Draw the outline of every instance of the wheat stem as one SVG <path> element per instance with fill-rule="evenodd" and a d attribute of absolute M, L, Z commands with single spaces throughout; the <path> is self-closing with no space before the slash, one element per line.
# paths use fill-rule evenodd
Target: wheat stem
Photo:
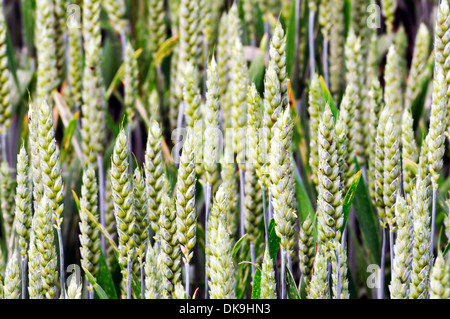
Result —
<path fill-rule="evenodd" d="M 106 223 L 105 202 L 105 180 L 103 162 L 103 156 L 99 153 L 97 155 L 98 177 L 99 197 L 98 201 L 99 201 L 100 222 L 103 227 L 106 227 Z M 102 251 L 105 257 L 106 255 L 107 257 L 106 240 L 103 234 L 100 234 L 101 246 Z"/>
<path fill-rule="evenodd" d="M 286 259 L 287 255 L 286 248 L 282 246 L 281 259 L 281 299 L 286 299 Z"/>
<path fill-rule="evenodd" d="M 26 295 L 27 279 L 27 258 L 26 256 L 22 256 L 22 261 L 21 259 L 22 267 L 22 274 L 21 279 L 22 277 L 21 284 L 22 282 L 21 293 L 21 297 L 22 299 L 26 299 Z"/>
<path fill-rule="evenodd" d="M 386 240 L 386 228 L 382 228 L 382 235 L 381 252 L 380 279 L 379 283 L 380 287 L 379 288 L 378 299 L 384 299 L 384 285 L 385 265 L 385 260 Z"/>
<path fill-rule="evenodd" d="M 314 32 L 314 26 L 315 14 L 315 10 L 310 10 L 309 15 L 309 27 L 308 31 L 309 47 L 309 54 L 310 74 L 310 79 L 312 82 L 315 72 L 315 53 Z"/>
<path fill-rule="evenodd" d="M 431 235 L 430 242 L 431 242 L 430 246 L 430 250 L 431 258 L 433 258 L 434 254 L 434 248 L 435 234 L 435 230 L 436 210 L 437 191 L 439 191 L 434 187 L 433 187 L 432 198 L 432 206 L 431 225 L 431 232 L 430 237 Z"/>

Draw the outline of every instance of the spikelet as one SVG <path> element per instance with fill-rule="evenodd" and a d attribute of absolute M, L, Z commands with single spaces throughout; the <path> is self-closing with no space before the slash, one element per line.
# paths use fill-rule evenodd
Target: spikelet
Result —
<path fill-rule="evenodd" d="M 173 295 L 173 299 L 187 299 L 186 297 L 186 293 L 183 286 L 181 282 L 177 282 L 174 289 Z"/>
<path fill-rule="evenodd" d="M 251 0 L 244 0 L 242 6 L 244 14 L 244 18 L 247 26 L 247 30 L 248 36 L 251 44 L 255 41 L 256 31 L 256 10 L 257 2 L 259 1 Z"/>
<path fill-rule="evenodd" d="M 282 111 L 282 104 L 279 80 L 277 76 L 275 63 L 271 60 L 266 71 L 264 84 L 265 88 L 264 93 L 264 101 L 263 124 L 260 136 L 260 156 L 258 160 L 260 168 L 260 178 L 263 185 L 270 183 L 268 168 L 269 164 L 269 155 L 272 136 L 272 128 L 276 122 L 279 115 Z"/>
<path fill-rule="evenodd" d="M 37 72 L 37 104 L 40 105 L 42 101 L 47 100 L 50 104 L 51 93 L 55 86 L 58 72 L 57 69 L 56 50 L 55 35 L 55 29 L 54 0 L 43 0 L 36 2 L 36 44 L 38 65 Z"/>
<path fill-rule="evenodd" d="M 244 57 L 242 44 L 239 38 L 235 41 L 233 52 L 230 89 L 230 93 L 232 98 L 232 126 L 234 134 L 234 147 L 236 155 L 236 161 L 240 169 L 243 170 L 245 163 L 246 137 L 247 115 L 247 97 L 248 75 L 247 65 Z"/>
<path fill-rule="evenodd" d="M 277 299 L 276 289 L 276 285 L 275 274 L 274 268 L 273 261 L 269 253 L 269 249 L 266 247 L 263 260 L 261 274 L 261 286 L 260 299 Z"/>
<path fill-rule="evenodd" d="M 22 144 L 17 159 L 17 183 L 15 199 L 15 215 L 16 223 L 15 227 L 18 237 L 18 242 L 20 249 L 20 255 L 25 258 L 28 248 L 28 242 L 30 238 L 32 214 L 32 195 L 30 189 L 28 159 L 24 146 Z"/>
<path fill-rule="evenodd" d="M 392 266 L 392 279 L 389 288 L 392 299 L 407 299 L 408 295 L 408 282 L 411 270 L 412 252 L 412 240 L 411 236 L 412 232 L 412 215 L 409 207 L 405 199 L 398 194 L 396 202 L 395 213 L 397 227 L 396 232 L 397 236 L 395 241 L 394 250 L 394 263 Z"/>
<path fill-rule="evenodd" d="M 11 99 L 11 95 L 12 81 L 11 74 L 8 67 L 8 62 L 6 41 L 7 27 L 3 10 L 3 6 L 4 5 L 0 4 L 0 81 L 2 89 L 0 93 L 0 132 L 4 132 L 5 129 L 9 127 L 12 108 Z"/>
<path fill-rule="evenodd" d="M 271 40 L 269 52 L 271 62 L 273 62 L 274 68 L 276 72 L 278 79 L 281 98 L 281 102 L 283 109 L 289 105 L 289 101 L 287 85 L 286 56 L 286 37 L 282 26 L 279 20 L 276 25 L 273 36 Z"/>
<path fill-rule="evenodd" d="M 211 229 L 215 229 L 217 233 L 219 222 L 222 220 L 225 224 L 229 219 L 230 212 L 228 208 L 229 206 L 229 196 L 233 194 L 227 190 L 227 186 L 222 183 L 219 187 L 212 201 L 213 202 L 208 221 L 208 237 L 211 233 Z M 209 241 L 209 237 L 207 239 L 207 244 L 205 249 L 206 259 L 206 270 L 208 278 L 210 278 L 209 268 L 210 260 L 212 253 L 211 247 L 212 245 Z M 229 225 L 226 226 L 229 228 Z"/>
<path fill-rule="evenodd" d="M 220 149 L 219 148 L 220 143 L 219 136 L 219 91 L 217 67 L 214 57 L 213 57 L 208 68 L 207 82 L 206 103 L 204 109 L 204 120 L 205 130 L 204 135 L 205 139 L 204 143 L 203 162 L 204 170 L 206 174 L 206 182 L 213 185 L 216 177 L 215 173 L 217 169 Z"/>
<path fill-rule="evenodd" d="M 441 69 L 437 69 L 438 73 L 434 83 L 433 101 L 431 109 L 430 122 L 430 126 L 428 134 L 425 141 L 427 143 L 428 153 L 428 160 L 430 172 L 432 179 L 433 188 L 437 190 L 438 186 L 437 182 L 443 165 L 443 158 L 445 150 L 445 137 L 444 133 L 446 129 L 446 102 L 445 91 L 446 85 L 444 76 Z"/>
<path fill-rule="evenodd" d="M 30 244 L 29 242 L 30 247 L 28 253 L 29 260 L 28 265 L 28 291 L 30 299 L 44 299 L 43 291 L 43 287 L 41 279 L 41 273 L 42 273 L 40 265 L 40 258 L 39 253 L 36 246 L 36 242 L 35 235 L 34 231 L 31 231 L 30 238 Z"/>
<path fill-rule="evenodd" d="M 381 2 L 383 15 L 385 19 L 385 22 L 388 35 L 392 35 L 393 31 L 393 27 L 395 15 L 395 11 L 397 6 L 397 0 L 382 0 Z"/>
<path fill-rule="evenodd" d="M 273 137 L 272 137 L 270 153 L 270 191 L 273 197 L 272 201 L 274 218 L 276 223 L 275 230 L 277 234 L 281 239 L 281 247 L 285 248 L 289 251 L 289 243 L 294 237 L 294 227 L 297 216 L 291 204 L 294 199 L 294 191 L 292 187 L 293 179 L 293 175 L 291 169 L 291 146 L 293 131 L 293 124 L 290 115 L 290 111 L 288 107 L 279 117 L 272 131 Z"/>
<path fill-rule="evenodd" d="M 167 299 L 172 298 L 176 283 L 180 281 L 181 275 L 181 251 L 176 233 L 177 229 L 176 220 L 176 212 L 174 203 L 165 192 L 162 198 L 162 206 L 159 227 L 160 225 L 160 237 L 161 245 L 160 256 L 162 263 L 162 298 Z"/>
<path fill-rule="evenodd" d="M 341 74 L 343 73 L 344 63 L 344 41 L 345 43 L 344 35 L 345 31 L 344 14 L 344 2 L 340 0 L 331 0 L 331 4 L 332 8 L 331 12 L 334 23 L 330 33 L 330 52 L 329 59 L 330 81 L 330 87 L 333 97 L 336 102 L 340 100 L 340 95 L 343 84 L 343 80 Z"/>
<path fill-rule="evenodd" d="M 101 12 L 100 0 L 83 0 L 83 33 L 85 57 L 85 63 L 83 71 L 83 86 L 82 95 L 83 103 L 81 109 L 82 112 L 81 125 L 82 148 L 84 157 L 84 164 L 93 164 L 96 168 L 97 155 L 103 153 L 104 147 L 106 120 L 105 118 L 106 106 L 103 93 L 103 82 L 101 70 L 102 50 L 101 42 L 102 42 L 100 19 L 100 10 Z"/>
<path fill-rule="evenodd" d="M 248 123 L 246 136 L 247 142 L 247 152 L 245 176 L 245 229 L 250 242 L 255 244 L 262 239 L 264 234 L 260 230 L 263 220 L 263 209 L 261 184 L 258 180 L 255 166 L 258 158 L 258 136 L 261 123 L 261 110 L 260 99 L 254 83 L 248 90 L 248 99 L 249 103 L 248 108 Z"/>
<path fill-rule="evenodd" d="M 230 234 L 231 239 L 232 241 L 237 230 L 239 216 L 238 197 L 239 192 L 238 187 L 238 177 L 236 173 L 236 168 L 234 163 L 226 163 L 224 158 L 222 158 L 220 175 L 222 180 L 221 186 L 225 190 L 227 194 L 228 208 L 226 218 L 226 225 Z"/>
<path fill-rule="evenodd" d="M 346 88 L 345 93 L 341 102 L 339 119 L 344 125 L 347 136 L 346 137 L 346 144 L 347 144 L 345 160 L 347 168 L 347 172 L 345 178 L 342 182 L 345 186 L 343 190 L 346 191 L 350 187 L 356 167 L 354 162 L 355 152 L 355 137 L 354 133 L 355 111 L 354 97 L 355 93 L 355 88 L 352 84 L 348 84 Z"/>
<path fill-rule="evenodd" d="M 3 161 L 0 164 L 0 205 L 2 213 L 6 240 L 8 241 L 13 231 L 12 227 L 14 222 L 14 209 L 15 204 L 14 199 L 14 184 L 12 180 L 11 175 L 10 168 L 7 162 Z"/>
<path fill-rule="evenodd" d="M 405 193 L 406 200 L 410 203 L 411 199 L 411 195 L 415 184 L 416 178 L 415 172 L 408 166 L 408 161 L 412 161 L 412 163 L 418 163 L 418 151 L 415 139 L 414 140 L 413 121 L 412 115 L 410 110 L 407 106 L 403 112 L 402 123 L 402 165 L 403 189 Z"/>
<path fill-rule="evenodd" d="M 125 111 L 127 118 L 128 123 L 132 123 L 133 119 L 135 115 L 135 106 L 139 92 L 138 93 L 139 77 L 139 72 L 136 58 L 134 54 L 134 50 L 129 40 L 126 45 L 125 53 L 124 72 L 125 92 L 124 103 Z"/>
<path fill-rule="evenodd" d="M 39 137 L 39 150 L 41 177 L 45 196 L 47 197 L 49 206 L 53 213 L 53 218 L 57 229 L 61 227 L 62 221 L 62 214 L 64 205 L 63 200 L 63 184 L 60 165 L 59 152 L 56 142 L 51 109 L 44 101 L 40 106 L 38 116 L 39 121 L 38 125 Z"/>
<path fill-rule="evenodd" d="M 150 50 L 154 55 L 161 46 L 164 41 L 166 37 L 166 24 L 164 20 L 166 15 L 164 7 L 164 0 L 148 0 L 148 20 L 150 45 Z"/>
<path fill-rule="evenodd" d="M 9 259 L 5 274 L 5 277 L 3 290 L 4 298 L 7 299 L 19 299 L 21 295 L 21 287 L 20 270 L 17 252 L 14 252 Z"/>
<path fill-rule="evenodd" d="M 349 133 L 351 137 L 351 141 L 354 145 L 354 149 L 360 166 L 364 165 L 364 126 L 362 122 L 363 115 L 362 90 L 363 78 L 361 74 L 361 65 L 363 65 L 363 57 L 361 39 L 357 37 L 352 28 L 349 33 L 345 46 L 346 81 L 348 86 L 353 90 L 352 103 L 354 103 L 353 110 L 353 118 L 354 124 L 349 127 Z"/>
<path fill-rule="evenodd" d="M 66 291 L 67 292 L 66 297 L 68 299 L 81 299 L 82 289 L 82 283 L 77 283 L 77 279 L 75 275 L 72 275 L 67 288 Z"/>
<path fill-rule="evenodd" d="M 189 61 L 193 64 L 197 62 L 201 50 L 199 38 L 200 34 L 199 21 L 199 11 L 200 9 L 198 1 L 185 0 L 181 0 L 179 11 L 179 44 L 177 62 L 178 65 L 175 86 L 173 86 L 173 93 L 177 103 L 171 105 L 170 111 L 170 115 L 172 126 L 172 128 L 175 128 L 178 115 L 178 106 L 180 100 L 181 102 L 183 98 L 184 78 L 183 74 L 184 72 L 184 67 Z"/>
<path fill-rule="evenodd" d="M 414 48 L 414 52 L 411 66 L 408 78 L 406 91 L 405 96 L 405 105 L 407 108 L 411 106 L 412 101 L 416 98 L 419 93 L 419 84 L 425 74 L 426 67 L 429 55 L 430 38 L 430 34 L 428 29 L 425 24 L 422 23 L 419 28 L 416 38 Z"/>
<path fill-rule="evenodd" d="M 210 295 L 211 299 L 235 299 L 234 282 L 235 282 L 234 271 L 235 273 L 232 257 L 232 249 L 230 239 L 223 219 L 219 219 L 218 227 L 212 227 L 208 233 L 208 242 L 211 252 L 209 263 L 209 272 L 210 282 L 209 280 Z"/>
<path fill-rule="evenodd" d="M 338 165 L 336 138 L 335 134 L 333 116 L 329 105 L 327 104 L 325 108 L 319 128 L 319 170 L 318 174 L 319 184 L 318 188 L 319 192 L 317 204 L 318 210 L 318 240 L 322 243 L 327 245 L 329 244 L 333 247 L 335 241 L 339 241 L 341 236 L 340 230 L 343 224 L 342 201 L 342 194 L 340 189 L 339 164 Z"/>
<path fill-rule="evenodd" d="M 83 86 L 82 82 L 83 72 L 83 51 L 82 36 L 81 21 L 72 21 L 73 25 L 68 25 L 67 61 L 68 88 L 63 92 L 67 92 L 67 99 L 73 112 L 77 111 L 81 108 L 82 102 L 82 90 Z"/>
<path fill-rule="evenodd" d="M 349 172 L 349 168 L 347 163 L 348 159 L 347 148 L 348 150 L 347 132 L 346 127 L 342 120 L 339 117 L 336 121 L 335 128 L 336 142 L 339 170 L 340 184 L 340 188 L 345 195 L 348 191 L 346 183 L 346 179 L 352 175 L 352 172 Z"/>
<path fill-rule="evenodd" d="M 347 253 L 346 249 L 342 247 L 339 242 L 336 249 L 338 253 L 340 270 L 340 282 L 341 286 L 339 287 L 340 291 L 340 295 L 339 299 L 349 299 L 350 297 L 349 290 L 348 285 L 349 287 L 349 282 L 347 276 L 348 268 L 347 257 Z M 337 300 L 338 278 L 338 273 L 337 268 L 338 266 L 336 257 L 336 253 L 330 252 L 331 256 L 332 274 L 331 273 L 332 280 L 332 284 L 333 298 Z"/>
<path fill-rule="evenodd" d="M 383 107 L 383 96 L 382 91 L 379 80 L 376 78 L 374 78 L 369 93 L 370 115 L 369 126 L 369 135 L 370 141 L 369 146 L 368 167 L 369 165 L 368 174 L 368 179 L 369 193 L 372 199 L 373 203 L 375 203 L 375 176 L 376 144 L 377 132 L 379 121 L 380 113 Z"/>
<path fill-rule="evenodd" d="M 314 225 L 310 215 L 309 214 L 302 224 L 299 235 L 299 258 L 300 268 L 302 275 L 302 279 L 306 286 L 306 290 L 308 293 L 309 289 L 310 283 L 314 261 L 315 250 L 313 234 L 314 229 Z"/>
<path fill-rule="evenodd" d="M 412 255 L 412 264 L 409 289 L 409 299 L 428 299 L 428 285 L 430 264 L 431 260 L 430 237 L 430 215 L 428 211 L 428 203 L 425 185 L 418 176 L 416 187 L 413 196 L 412 204 L 414 220 L 414 225 Z"/>
<path fill-rule="evenodd" d="M 145 252 L 148 240 L 148 233 L 150 221 L 148 215 L 147 201 L 146 186 L 141 168 L 138 165 L 135 169 L 133 177 L 133 201 L 135 221 L 135 244 L 137 256 L 137 260 L 134 266 L 135 273 L 139 273 L 138 269 L 145 261 Z"/>
<path fill-rule="evenodd" d="M 80 231 L 80 242 L 81 246 L 80 249 L 82 266 L 88 270 L 93 276 L 97 275 L 99 269 L 100 249 L 100 234 L 98 228 L 96 227 L 95 222 L 91 220 L 87 214 L 88 211 L 95 219 L 98 224 L 99 220 L 98 199 L 98 187 L 96 179 L 95 172 L 92 167 L 88 167 L 83 173 L 80 204 L 80 218 L 81 222 L 79 223 Z"/>
<path fill-rule="evenodd" d="M 108 14 L 109 19 L 114 29 L 117 33 L 120 33 L 124 27 L 125 23 L 123 19 L 124 16 L 126 11 L 125 1 L 123 0 L 103 0 L 102 3 L 105 9 Z"/>
<path fill-rule="evenodd" d="M 157 249 L 148 243 L 147 248 L 145 266 L 145 299 L 160 299 L 159 289 L 160 291 L 160 278 L 161 274 L 158 271 L 159 266 L 158 263 L 158 256 Z"/>
<path fill-rule="evenodd" d="M 391 45 L 388 52 L 386 65 L 384 77 L 385 83 L 384 100 L 388 109 L 389 109 L 397 123 L 400 123 L 403 109 L 402 104 L 401 95 L 402 97 L 402 84 L 401 80 L 398 75 L 398 68 L 400 61 L 400 57 L 398 53 L 397 48 L 393 45 Z"/>
<path fill-rule="evenodd" d="M 450 27 L 450 9 L 449 5 L 448 0 L 442 0 L 437 11 L 437 15 L 435 31 L 434 41 L 435 53 L 434 51 L 436 66 L 436 68 L 444 70 L 447 74 L 448 70 L 447 60 L 450 53 L 448 47 L 450 43 L 449 33 Z"/>
<path fill-rule="evenodd" d="M 30 253 L 30 260 L 36 258 L 38 261 L 37 269 L 38 267 L 39 274 L 37 278 L 41 281 L 38 285 L 42 287 L 41 291 L 38 298 L 53 299 L 55 295 L 58 275 L 57 269 L 58 259 L 56 253 L 55 241 L 52 223 L 52 210 L 49 201 L 45 195 L 43 199 L 39 204 L 39 206 L 33 218 L 33 225 L 34 249 L 37 251 L 35 255 Z M 33 274 L 34 277 L 37 274 Z"/>
<path fill-rule="evenodd" d="M 176 211 L 177 235 L 181 248 L 184 263 L 189 263 L 193 255 L 192 249 L 194 248 L 196 241 L 196 202 L 195 195 L 196 185 L 195 159 L 194 150 L 195 152 L 193 136 L 188 134 L 183 146 L 183 149 L 179 164 L 176 191 Z"/>
<path fill-rule="evenodd" d="M 450 270 L 449 263 L 446 264 L 445 260 L 441 254 L 439 254 L 436 259 L 433 267 L 431 272 L 430 285 L 429 289 L 430 293 L 430 299 L 450 299 L 450 288 L 449 284 L 450 280 L 449 276 Z"/>
<path fill-rule="evenodd" d="M 229 14 L 223 13 L 220 19 L 219 25 L 219 29 L 216 58 L 217 56 L 218 74 L 219 98 L 221 111 L 222 121 L 222 127 L 224 128 L 231 127 L 231 104 L 227 93 L 230 81 L 231 66 L 229 62 L 231 57 L 231 52 L 229 49 L 229 44 L 230 38 L 228 33 L 231 25 L 229 22 Z"/>
<path fill-rule="evenodd" d="M 400 145 L 399 130 L 392 116 L 390 114 L 384 130 L 384 157 L 383 180 L 383 198 L 385 209 L 385 213 L 386 221 L 391 231 L 395 230 L 395 203 L 400 186 Z"/>
<path fill-rule="evenodd" d="M 374 199 L 375 197 L 374 205 L 378 214 L 379 220 L 382 227 L 385 228 L 386 224 L 385 205 L 383 197 L 384 176 L 385 146 L 385 133 L 386 127 L 389 117 L 389 111 L 386 106 L 381 112 L 377 129 L 377 133 L 375 143 L 374 181 L 375 185 L 374 192 Z"/>
<path fill-rule="evenodd" d="M 30 156 L 31 176 L 33 187 L 33 207 L 35 211 L 41 198 L 43 194 L 43 186 L 41 182 L 41 178 L 42 173 L 40 168 L 39 145 L 39 135 L 38 126 L 39 120 L 36 106 L 31 103 L 28 111 L 29 123 L 29 134 Z"/>
<path fill-rule="evenodd" d="M 151 120 L 149 127 L 144 166 L 146 187 L 148 206 L 148 214 L 150 221 L 150 223 L 155 239 L 158 237 L 158 226 L 161 209 L 161 200 L 164 182 L 163 171 L 162 151 L 161 150 L 162 133 L 158 122 Z"/>
<path fill-rule="evenodd" d="M 309 292 L 308 291 L 307 299 L 329 299 L 328 286 L 329 286 L 328 279 L 327 249 L 325 245 L 319 244 L 314 263 L 314 274 L 312 275 Z"/>
<path fill-rule="evenodd" d="M 315 73 L 312 81 L 309 92 L 309 101 L 308 112 L 310 117 L 309 120 L 310 148 L 310 152 L 309 163 L 311 170 L 311 176 L 313 181 L 315 185 L 318 185 L 318 180 L 317 175 L 319 162 L 318 149 L 318 134 L 320 118 L 322 112 L 324 107 L 322 92 L 320 84 L 319 76 Z"/>
<path fill-rule="evenodd" d="M 332 9 L 333 11 L 332 5 L 333 5 L 331 1 L 321 1 L 319 7 L 319 23 L 321 27 L 321 31 L 323 36 L 325 40 L 330 40 L 330 36 L 331 30 L 333 26 L 333 16 Z"/>
<path fill-rule="evenodd" d="M 135 228 L 136 228 L 133 208 L 133 188 L 129 172 L 129 165 L 128 161 L 129 155 L 128 148 L 128 141 L 125 131 L 122 129 L 117 137 L 113 154 L 111 158 L 111 175 L 112 197 L 114 204 L 114 211 L 117 227 L 119 243 L 118 249 L 119 251 L 119 263 L 123 268 L 123 281 L 125 285 L 128 281 L 127 262 L 133 262 L 135 255 Z"/>

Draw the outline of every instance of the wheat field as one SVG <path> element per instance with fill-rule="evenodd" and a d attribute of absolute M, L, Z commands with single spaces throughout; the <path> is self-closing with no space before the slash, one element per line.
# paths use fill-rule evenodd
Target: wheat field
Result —
<path fill-rule="evenodd" d="M 450 299 L 450 130 L 450 8 L 448 0 L 19 0 L 3 0 L 0 4 L 0 291 L 1 299 Z"/>

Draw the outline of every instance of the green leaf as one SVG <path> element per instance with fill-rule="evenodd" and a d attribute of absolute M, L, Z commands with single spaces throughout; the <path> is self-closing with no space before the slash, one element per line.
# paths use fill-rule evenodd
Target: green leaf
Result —
<path fill-rule="evenodd" d="M 369 256 L 371 261 L 376 264 L 380 261 L 380 243 L 376 218 L 372 208 L 371 202 L 366 185 L 364 179 L 361 179 L 356 190 L 355 198 L 353 203 L 355 214 L 360 226 L 363 239 L 365 246 L 368 250 Z M 357 170 L 360 170 L 359 164 L 357 163 L 355 158 Z"/>
<path fill-rule="evenodd" d="M 156 53 L 154 59 L 154 64 L 158 66 L 162 63 L 163 59 L 171 54 L 174 48 L 177 43 L 179 38 L 178 34 L 177 34 L 164 41 L 161 46 Z"/>
<path fill-rule="evenodd" d="M 320 76 L 320 83 L 323 96 L 325 104 L 327 104 L 330 106 L 332 113 L 334 117 L 334 121 L 336 124 L 336 121 L 339 116 L 339 110 L 338 110 L 334 101 L 332 95 L 326 85 L 323 76 Z"/>
<path fill-rule="evenodd" d="M 242 299 L 246 296 L 249 284 L 250 285 L 252 268 L 250 264 L 246 263 L 238 263 L 236 281 L 236 299 Z M 243 247 L 241 251 L 239 261 L 246 261 L 250 259 L 249 241 L 244 241 Z"/>
<path fill-rule="evenodd" d="M 343 206 L 343 210 L 344 218 L 343 225 L 341 228 L 341 233 L 343 233 L 348 217 L 349 212 L 353 201 L 356 189 L 358 187 L 362 172 L 361 169 L 354 177 L 352 181 L 352 183 L 344 199 Z"/>
<path fill-rule="evenodd" d="M 79 117 L 80 113 L 78 111 L 70 121 L 64 133 L 62 143 L 61 158 L 61 162 L 64 162 L 64 160 L 71 145 L 72 139 L 73 136 L 77 126 L 77 121 Z"/>
<path fill-rule="evenodd" d="M 84 267 L 82 267 L 86 275 L 87 280 L 90 282 L 95 292 L 99 299 L 109 299 L 108 296 L 104 290 L 96 281 L 96 280 L 88 270 L 83 266 Z"/>
<path fill-rule="evenodd" d="M 350 28 L 352 18 L 351 5 L 352 0 L 343 0 L 345 1 L 344 6 L 344 16 L 345 34 L 345 38 L 347 38 Z"/>
<path fill-rule="evenodd" d="M 450 243 L 448 243 L 443 253 L 443 257 L 445 257 L 450 250 Z"/>
<path fill-rule="evenodd" d="M 108 295 L 109 299 L 118 299 L 117 294 L 112 276 L 108 268 L 105 257 L 104 256 L 102 251 L 100 251 L 99 268 L 99 270 L 96 278 L 98 283 L 104 290 L 107 295 Z"/>
<path fill-rule="evenodd" d="M 251 299 L 260 299 L 261 291 L 261 272 L 259 269 L 255 271 L 253 282 Z"/>
<path fill-rule="evenodd" d="M 236 243 L 233 248 L 232 253 L 232 258 L 234 259 L 236 256 L 241 246 L 246 238 L 247 234 L 244 234 Z"/>
<path fill-rule="evenodd" d="M 254 83 L 258 91 L 262 93 L 263 85 L 263 81 L 265 70 L 265 58 L 268 42 L 268 38 L 265 34 L 261 41 L 259 51 L 254 59 L 251 63 L 249 69 L 249 76 L 250 80 Z"/>
<path fill-rule="evenodd" d="M 291 7 L 288 25 L 286 35 L 286 70 L 290 77 L 293 69 L 293 63 L 295 59 L 295 41 L 297 32 L 296 27 L 296 3 L 297 2 L 293 1 Z"/>
<path fill-rule="evenodd" d="M 286 266 L 286 271 L 287 289 L 287 293 L 288 299 L 301 299 L 300 294 L 295 283 L 295 281 L 289 267 Z"/>
<path fill-rule="evenodd" d="M 87 210 L 83 211 L 87 214 L 90 219 L 103 235 L 111 246 L 112 246 L 116 254 L 118 253 L 118 249 L 112 237 L 108 232 L 105 227 L 99 223 L 95 217 Z M 72 191 L 78 211 L 80 211 L 80 202 L 78 197 L 74 190 L 72 190 Z"/>
<path fill-rule="evenodd" d="M 306 284 L 304 280 L 304 276 L 302 276 L 301 279 L 300 285 L 299 289 L 300 299 L 307 299 Z"/>
<path fill-rule="evenodd" d="M 279 249 L 281 240 L 277 235 L 275 230 L 275 226 L 276 224 L 274 219 L 272 218 L 270 222 L 268 230 L 269 234 L 269 243 L 270 255 L 275 264 L 275 259 Z"/>
<path fill-rule="evenodd" d="M 311 216 L 311 220 L 315 220 L 314 219 L 315 212 L 309 197 L 305 189 L 304 183 L 302 178 L 298 170 L 297 165 L 294 165 L 295 176 L 296 182 L 296 191 L 298 206 L 298 213 L 301 223 L 306 219 L 308 215 Z"/>
<path fill-rule="evenodd" d="M 105 99 L 108 100 L 120 84 L 125 72 L 125 67 L 124 63 L 122 63 L 116 73 L 108 88 L 108 89 L 105 94 Z M 138 59 L 142 53 L 143 49 L 139 49 L 135 51 L 134 55 L 136 59 Z"/>

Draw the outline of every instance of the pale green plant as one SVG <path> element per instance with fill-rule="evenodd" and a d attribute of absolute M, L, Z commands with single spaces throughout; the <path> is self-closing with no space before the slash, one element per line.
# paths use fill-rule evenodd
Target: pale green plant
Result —
<path fill-rule="evenodd" d="M 14 192 L 15 186 L 11 176 L 11 171 L 8 163 L 3 160 L 0 164 L 0 205 L 2 213 L 3 221 L 3 225 L 5 233 L 5 237 L 8 241 L 13 232 L 13 225 L 15 216 L 14 211 L 15 207 L 14 196 Z"/>
<path fill-rule="evenodd" d="M 12 109 L 11 97 L 12 81 L 12 77 L 8 67 L 7 46 L 6 41 L 7 27 L 3 10 L 3 4 L 0 4 L 0 82 L 2 86 L 2 91 L 0 94 L 0 132 L 4 133 L 4 130 L 8 128 L 10 124 L 10 120 Z"/>
<path fill-rule="evenodd" d="M 32 195 L 30 190 L 29 171 L 29 163 L 26 151 L 22 144 L 17 159 L 17 183 L 15 199 L 15 218 L 16 222 L 15 226 L 15 230 L 18 236 L 18 244 L 20 248 L 19 252 L 22 258 L 26 258 L 28 247 L 28 243 L 30 238 L 32 215 Z"/>
<path fill-rule="evenodd" d="M 263 260 L 261 274 L 261 286 L 260 299 L 277 299 L 276 286 L 275 273 L 274 268 L 273 261 L 270 255 L 268 247 L 266 247 Z"/>
<path fill-rule="evenodd" d="M 342 193 L 340 189 L 339 165 L 337 156 L 336 139 L 333 116 L 329 105 L 327 103 L 319 127 L 319 137 L 318 141 L 319 147 L 319 170 L 318 172 L 319 184 L 318 188 L 319 192 L 317 204 L 318 210 L 318 238 L 319 242 L 333 248 L 334 242 L 340 240 L 341 234 L 340 230 L 343 224 L 342 199 Z"/>
<path fill-rule="evenodd" d="M 98 186 L 95 173 L 92 167 L 88 167 L 83 173 L 80 204 L 80 221 L 79 225 L 80 229 L 80 243 L 81 265 L 85 268 L 94 276 L 96 276 L 99 270 L 100 248 L 100 234 L 98 229 L 95 224 L 99 222 L 98 197 Z M 89 218 L 88 213 L 94 217 L 94 221 Z"/>
<path fill-rule="evenodd" d="M 6 268 L 4 284 L 3 289 L 3 294 L 5 299 L 19 299 L 21 294 L 21 287 L 20 270 L 18 256 L 17 252 L 14 252 L 9 259 L 8 264 Z"/>
<path fill-rule="evenodd" d="M 173 298 L 173 295 L 176 283 L 180 281 L 181 277 L 181 251 L 176 232 L 177 231 L 176 214 L 175 204 L 165 192 L 162 197 L 162 204 L 160 222 L 159 224 L 160 228 L 160 238 L 161 246 L 160 250 L 162 266 L 162 279 L 161 281 L 162 289 L 161 298 L 166 299 Z"/>
<path fill-rule="evenodd" d="M 145 266 L 145 299 L 160 299 L 160 282 L 161 276 L 159 272 L 158 257 L 157 248 L 149 244 L 147 246 Z"/>
<path fill-rule="evenodd" d="M 309 117 L 310 151 L 309 163 L 311 170 L 311 174 L 314 184 L 318 185 L 319 181 L 317 175 L 319 163 L 318 144 L 318 137 L 320 117 L 324 107 L 323 98 L 320 83 L 319 76 L 315 74 L 311 83 L 309 94 L 309 102 L 308 111 L 310 118 Z"/>
<path fill-rule="evenodd" d="M 392 266 L 392 279 L 389 287 L 392 299 L 406 299 L 408 296 L 408 283 L 411 271 L 412 251 L 412 240 L 411 236 L 413 227 L 412 222 L 412 215 L 409 206 L 404 198 L 398 194 L 397 197 L 395 209 L 395 214 L 397 227 L 396 232 L 397 236 L 395 241 L 394 250 L 394 263 Z"/>
<path fill-rule="evenodd" d="M 327 253 L 327 249 L 325 245 L 321 244 L 318 247 L 314 263 L 314 272 L 311 279 L 310 288 L 307 297 L 309 299 L 329 299 L 329 291 L 328 287 L 329 283 L 328 278 L 328 270 Z"/>
<path fill-rule="evenodd" d="M 161 150 L 162 136 L 162 132 L 159 123 L 151 119 L 149 127 L 144 166 L 147 197 L 148 213 L 150 221 L 150 225 L 152 229 L 155 240 L 158 240 L 158 225 L 161 212 L 161 200 L 164 180 L 162 152 Z"/>
<path fill-rule="evenodd" d="M 431 272 L 429 288 L 430 295 L 430 299 L 450 299 L 450 286 L 449 284 L 450 280 L 449 275 L 450 271 L 449 262 L 446 263 L 441 253 L 437 257 Z"/>
<path fill-rule="evenodd" d="M 310 215 L 309 215 L 302 224 L 299 235 L 299 256 L 300 268 L 302 275 L 302 280 L 305 284 L 307 293 L 309 290 L 313 267 L 315 252 L 314 239 L 313 234 L 314 228 L 314 224 L 312 219 Z"/>

